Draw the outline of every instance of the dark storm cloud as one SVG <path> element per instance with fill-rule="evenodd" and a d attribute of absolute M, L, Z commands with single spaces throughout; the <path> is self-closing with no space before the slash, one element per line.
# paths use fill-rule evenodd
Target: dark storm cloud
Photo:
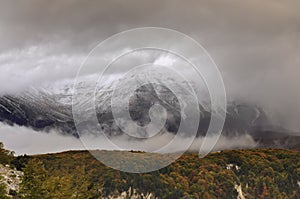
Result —
<path fill-rule="evenodd" d="M 56 42 L 63 40 L 70 48 L 69 50 L 74 50 L 71 47 L 75 46 L 81 50 L 94 42 L 98 42 L 112 34 L 136 25 L 139 26 L 146 22 L 150 16 L 150 10 L 156 10 L 156 5 L 149 2 L 139 3 L 136 1 L 90 1 L 88 2 L 75 0 L 75 1 L 70 0 L 58 1 L 60 0 L 48 1 L 29 0 L 28 2 L 22 1 L 15 2 L 9 1 L 5 1 L 1 3 L 0 13 L 1 23 L 3 28 L 2 35 L 6 37 L 5 44 L 1 47 L 15 47 L 18 45 L 32 45 L 32 43 L 45 42 Z"/>
<path fill-rule="evenodd" d="M 188 33 L 193 34 L 200 39 L 214 38 L 208 41 L 216 44 L 221 41 L 224 45 L 230 42 L 232 46 L 240 43 L 242 44 L 248 40 L 255 43 L 263 41 L 267 38 L 271 39 L 275 37 L 280 36 L 284 33 L 288 36 L 299 31 L 299 15 L 297 9 L 299 2 L 295 1 L 266 1 L 263 3 L 257 0 L 249 2 L 235 1 L 189 1 L 183 2 L 178 0 L 160 1 L 155 0 L 150 2 L 133 0 L 124 1 L 120 0 L 102 1 L 58 0 L 48 1 L 31 0 L 27 1 L 1 1 L 0 18 L 2 26 L 2 36 L 6 36 L 5 42 L 1 46 L 13 47 L 17 44 L 31 44 L 30 41 L 51 41 L 57 39 L 69 40 L 72 44 L 86 44 L 100 40 L 120 31 L 135 27 L 146 26 L 161 26 L 176 29 Z M 218 36 L 223 34 L 223 39 Z"/>
<path fill-rule="evenodd" d="M 22 89 L 29 85 L 35 85 L 44 80 L 54 81 L 61 78 L 72 77 L 78 66 L 88 52 L 100 41 L 115 33 L 132 28 L 147 26 L 158 26 L 178 30 L 191 36 L 202 44 L 209 52 L 221 70 L 229 99 L 239 99 L 246 100 L 252 103 L 258 103 L 268 110 L 272 110 L 272 114 L 275 119 L 294 129 L 299 130 L 300 106 L 299 82 L 300 72 L 300 14 L 298 10 L 300 2 L 296 0 L 279 1 L 275 0 L 261 1 L 257 0 L 251 1 L 226 0 L 222 1 L 211 0 L 203 1 L 190 0 L 184 1 L 179 0 L 151 1 L 128 0 L 92 1 L 64 0 L 42 1 L 38 0 L 18 1 L 7 1 L 0 2 L 0 69 L 1 85 L 5 85 L 5 90 Z M 3 84 L 12 78 L 14 82 L 10 86 Z"/>

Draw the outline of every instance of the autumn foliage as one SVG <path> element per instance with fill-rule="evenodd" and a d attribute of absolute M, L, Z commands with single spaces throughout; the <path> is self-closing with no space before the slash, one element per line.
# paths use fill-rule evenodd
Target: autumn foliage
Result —
<path fill-rule="evenodd" d="M 98 161 L 87 151 L 72 151 L 54 154 L 41 155 L 26 157 L 27 164 L 22 168 L 25 173 L 20 194 L 26 198 L 38 198 L 42 195 L 45 198 L 101 198 L 114 195 L 118 195 L 122 192 L 134 188 L 140 193 L 153 193 L 156 197 L 164 198 L 237 198 L 238 193 L 234 185 L 241 185 L 243 193 L 246 198 L 300 198 L 300 190 L 298 184 L 300 180 L 300 153 L 295 151 L 282 150 L 278 149 L 254 149 L 250 150 L 236 150 L 213 153 L 202 159 L 200 159 L 196 153 L 187 153 L 175 162 L 167 167 L 154 172 L 142 174 L 131 174 L 112 169 L 104 165 Z M 121 155 L 126 158 L 132 155 L 132 152 L 109 152 L 117 157 Z M 24 162 L 24 158 L 18 158 Z"/>

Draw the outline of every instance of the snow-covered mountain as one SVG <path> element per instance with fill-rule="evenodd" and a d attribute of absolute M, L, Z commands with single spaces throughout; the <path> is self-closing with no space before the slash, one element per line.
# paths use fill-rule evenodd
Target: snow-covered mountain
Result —
<path fill-rule="evenodd" d="M 32 88 L 18 94 L 0 96 L 0 121 L 13 125 L 14 124 L 30 127 L 36 130 L 48 131 L 52 129 L 56 129 L 63 134 L 78 136 L 73 119 L 72 110 L 72 96 L 74 92 L 72 81 L 67 81 L 36 88 Z M 251 104 L 236 102 L 229 102 L 227 108 L 227 115 L 224 127 L 223 134 L 230 137 L 247 133 L 264 146 L 277 147 L 275 146 L 283 147 L 287 146 L 292 147 L 299 144 L 299 138 L 291 139 L 292 135 L 273 124 L 265 111 L 260 107 Z M 164 107 L 167 112 L 168 118 L 165 125 L 165 129 L 169 132 L 176 133 L 180 124 L 181 118 L 180 106 L 177 98 L 173 92 L 166 87 L 156 84 L 149 83 L 142 86 L 135 90 L 130 99 L 129 107 L 131 119 L 140 125 L 145 125 L 150 122 L 149 113 L 149 109 L 153 104 L 158 103 Z M 107 83 L 95 88 L 90 86 L 89 81 L 80 81 L 76 91 L 80 93 L 81 99 L 74 102 L 77 103 L 77 107 L 82 107 L 83 112 L 88 122 L 89 112 L 94 110 L 87 109 L 86 105 L 95 92 L 96 109 L 97 117 L 102 130 L 109 136 L 117 136 L 123 133 L 114 120 L 111 108 L 111 101 L 114 85 L 118 82 L 114 81 L 104 81 Z M 200 118 L 197 136 L 204 136 L 210 121 L 210 111 L 208 107 L 208 103 L 199 104 Z M 129 81 L 127 85 L 123 85 L 119 93 L 117 101 L 119 106 L 124 106 L 123 100 L 128 90 L 131 86 Z M 189 91 L 183 88 L 184 82 L 177 82 L 171 79 L 166 79 L 171 83 L 182 91 L 182 95 L 190 95 Z M 85 122 L 81 127 L 93 130 L 89 123 Z M 185 103 L 189 103 L 189 97 L 187 97 Z M 143 79 L 145 82 L 146 75 Z"/>

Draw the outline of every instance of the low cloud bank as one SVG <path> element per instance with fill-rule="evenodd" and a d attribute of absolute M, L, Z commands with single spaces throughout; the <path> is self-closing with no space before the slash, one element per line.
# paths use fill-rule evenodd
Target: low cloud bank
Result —
<path fill-rule="evenodd" d="M 16 155 L 27 154 L 35 154 L 52 153 L 70 150 L 102 149 L 111 150 L 134 150 L 153 151 L 170 142 L 174 135 L 167 133 L 156 136 L 151 139 L 142 141 L 132 140 L 125 136 L 116 137 L 112 142 L 118 146 L 114 146 L 101 136 L 96 139 L 93 137 L 86 136 L 83 138 L 84 144 L 77 138 L 69 136 L 64 136 L 54 131 L 48 132 L 50 133 L 36 131 L 29 128 L 17 126 L 11 126 L 1 123 L 0 126 L 0 141 L 3 142 L 6 148 L 15 151 Z M 236 136 L 238 137 L 229 138 L 221 136 L 214 148 L 214 151 L 225 149 L 242 148 L 252 148 L 258 146 L 249 135 Z M 180 151 L 184 149 L 188 139 L 186 138 L 178 139 L 178 143 L 175 143 L 176 148 L 171 148 L 170 152 Z M 203 141 L 203 138 L 196 138 L 190 148 L 193 151 L 198 151 Z M 207 140 L 212 142 L 214 138 L 210 138 Z"/>

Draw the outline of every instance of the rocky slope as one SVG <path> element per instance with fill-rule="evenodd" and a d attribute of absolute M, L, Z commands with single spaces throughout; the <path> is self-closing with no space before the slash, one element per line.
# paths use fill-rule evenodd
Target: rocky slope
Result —
<path fill-rule="evenodd" d="M 0 177 L 1 175 L 0 183 L 4 184 L 5 185 L 7 194 L 14 192 L 17 193 L 19 190 L 19 185 L 21 182 L 22 177 L 24 172 L 18 171 L 9 167 L 9 165 L 3 166 L 5 165 L 0 164 Z"/>
<path fill-rule="evenodd" d="M 11 95 L 5 95 L 0 97 L 0 121 L 13 125 L 15 124 L 30 127 L 34 129 L 46 131 L 55 129 L 64 134 L 72 135 L 78 137 L 73 119 L 72 110 L 72 97 L 73 91 L 71 82 L 48 86 L 36 89 L 30 89 L 22 93 Z M 299 136 L 295 136 L 288 131 L 276 126 L 272 124 L 268 115 L 262 108 L 254 105 L 241 102 L 228 102 L 226 119 L 223 134 L 229 137 L 248 133 L 256 141 L 260 142 L 261 146 L 274 147 L 297 147 L 300 142 Z M 166 87 L 154 84 L 146 84 L 135 91 L 130 100 L 129 109 L 131 118 L 140 125 L 144 125 L 150 122 L 149 113 L 149 109 L 155 103 L 159 103 L 167 110 L 168 118 L 164 128 L 169 132 L 176 133 L 180 123 L 181 115 L 178 100 L 172 91 Z M 121 135 L 122 131 L 117 126 L 112 114 L 111 105 L 112 90 L 114 83 L 101 86 L 94 90 L 90 88 L 88 83 L 82 81 L 80 88 L 77 92 L 81 92 L 82 99 L 78 100 L 79 105 L 85 113 L 83 117 L 88 117 L 93 110 L 86 109 L 86 105 L 95 91 L 96 95 L 96 107 L 97 117 L 102 129 L 107 135 L 114 136 Z M 210 111 L 207 104 L 199 104 L 201 115 L 197 136 L 204 136 L 210 121 Z M 126 85 L 118 98 L 120 106 L 123 104 L 122 100 L 126 94 L 126 89 L 132 85 Z M 168 80 L 175 84 L 183 94 L 188 95 L 185 89 L 182 87 L 183 83 L 176 83 L 172 80 Z M 84 128 L 91 128 L 87 118 L 85 123 L 79 124 Z"/>

